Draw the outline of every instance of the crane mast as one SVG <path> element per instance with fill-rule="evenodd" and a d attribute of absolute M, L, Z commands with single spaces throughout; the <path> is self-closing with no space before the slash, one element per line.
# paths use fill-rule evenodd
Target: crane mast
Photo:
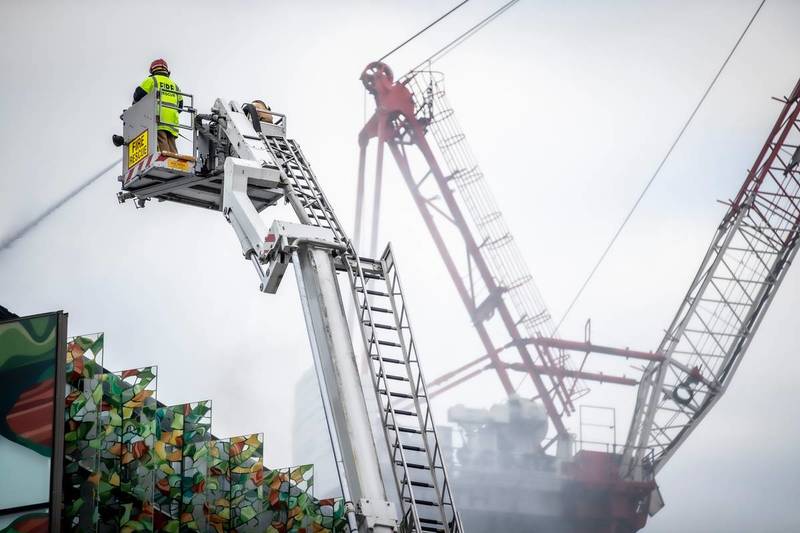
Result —
<path fill-rule="evenodd" d="M 530 378 L 555 430 L 552 442 L 558 442 L 562 454 L 569 454 L 571 438 L 561 417 L 574 411 L 572 400 L 575 395 L 576 375 L 561 352 L 535 343 L 535 338 L 553 335 L 552 320 L 502 216 L 486 186 L 481 172 L 465 143 L 465 138 L 452 117 L 453 111 L 446 104 L 440 81 L 431 76 L 423 80 L 421 73 L 395 83 L 390 67 L 378 62 L 367 66 L 361 77 L 362 83 L 375 98 L 377 109 L 358 136 L 361 149 L 356 214 L 356 229 L 361 227 L 365 178 L 366 152 L 370 139 L 377 139 L 376 205 L 380 194 L 384 145 L 388 147 L 399 168 L 462 301 L 469 313 L 486 353 L 463 367 L 462 372 L 472 368 L 472 373 L 457 380 L 462 381 L 488 367 L 495 370 L 507 395 L 515 395 L 510 370 L 521 370 Z M 459 262 L 447 246 L 437 219 L 456 229 L 463 242 L 466 260 Z M 409 159 L 411 146 L 416 146 L 424 160 L 427 171 L 423 176 L 414 176 Z M 441 168 L 426 138 L 426 131 L 432 131 L 444 155 L 447 168 Z M 501 355 L 505 351 L 517 352 L 519 362 L 508 363 Z M 377 204 L 373 212 L 372 239 L 377 235 Z M 500 319 L 498 328 L 489 326 L 494 317 Z M 500 328 L 504 337 L 492 332 Z M 438 111 L 435 115 L 429 112 L 435 106 Z"/>
<path fill-rule="evenodd" d="M 338 472 L 348 507 L 348 523 L 351 532 L 463 533 L 463 527 L 454 502 L 404 297 L 393 250 L 389 245 L 379 258 L 360 258 L 345 232 L 297 142 L 286 137 L 286 117 L 274 111 L 267 121 L 251 105 L 217 100 L 208 114 L 198 114 L 191 104 L 180 112 L 193 116 L 191 123 L 178 126 L 193 133 L 192 157 L 157 150 L 155 142 L 161 106 L 169 107 L 155 90 L 123 113 L 125 151 L 120 202 L 132 199 L 142 208 L 148 200 L 170 201 L 223 212 L 239 239 L 244 257 L 252 262 L 259 279 L 261 292 L 275 293 L 289 264 L 293 264 Z M 356 309 L 394 481 L 394 490 L 387 496 L 343 304 L 337 273 L 345 272 Z M 284 199 L 291 205 L 300 223 L 275 221 L 268 229 L 258 213 Z"/>
<path fill-rule="evenodd" d="M 723 394 L 749 346 L 798 249 L 798 225 L 800 221 L 800 181 L 797 166 L 800 161 L 800 80 L 792 91 L 739 191 L 719 225 L 694 279 L 659 347 L 663 360 L 649 362 L 638 389 L 636 405 L 625 449 L 622 475 L 640 480 L 646 476 L 646 470 L 659 471 Z"/>

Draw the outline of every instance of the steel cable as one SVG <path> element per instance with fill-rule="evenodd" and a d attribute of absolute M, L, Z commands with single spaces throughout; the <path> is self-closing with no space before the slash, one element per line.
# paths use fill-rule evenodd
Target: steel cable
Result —
<path fill-rule="evenodd" d="M 750 28 L 766 1 L 762 0 L 739 37 L 725 59 L 687 120 L 681 129 L 629 211 L 594 265 L 581 286 L 573 298 L 556 326 L 556 332 L 572 310 L 608 254 L 651 186 L 657 177 L 678 143 L 696 115 Z"/>
<path fill-rule="evenodd" d="M 463 0 L 463 1 L 417 32 L 402 43 L 381 57 L 378 61 L 381 62 L 400 49 L 431 28 L 445 18 L 470 1 L 468 0 Z"/>

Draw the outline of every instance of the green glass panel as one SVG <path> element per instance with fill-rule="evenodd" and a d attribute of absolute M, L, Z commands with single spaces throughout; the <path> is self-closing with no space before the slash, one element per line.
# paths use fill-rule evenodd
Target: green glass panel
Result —
<path fill-rule="evenodd" d="M 98 517 L 97 492 L 100 455 L 100 425 L 99 416 L 102 399 L 102 378 L 103 334 L 77 336 L 68 340 L 66 358 L 65 438 L 64 447 L 64 507 L 65 527 L 72 531 L 88 532 L 96 530 Z"/>

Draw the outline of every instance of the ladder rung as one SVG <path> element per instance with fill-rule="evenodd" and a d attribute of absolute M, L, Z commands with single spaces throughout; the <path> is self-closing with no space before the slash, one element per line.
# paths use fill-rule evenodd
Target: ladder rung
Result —
<path fill-rule="evenodd" d="M 378 339 L 377 342 L 378 344 L 387 346 L 396 347 L 402 347 L 402 345 L 398 343 L 395 342 L 382 340 Z"/>
<path fill-rule="evenodd" d="M 367 294 L 375 296 L 380 296 L 387 297 L 390 295 L 387 293 L 367 289 L 366 292 Z M 356 290 L 358 292 L 365 292 L 364 288 L 360 287 L 357 287 Z"/>
<path fill-rule="evenodd" d="M 426 465 L 417 463 L 406 462 L 405 465 L 408 468 L 410 468 L 422 470 L 426 470 L 430 471 L 430 467 Z M 403 462 L 401 461 L 395 461 L 396 465 L 399 466 L 403 466 Z"/>
<path fill-rule="evenodd" d="M 388 391 L 388 392 L 384 389 L 380 389 L 379 392 L 380 394 L 387 395 L 393 397 L 403 398 L 408 399 L 413 399 L 414 397 L 415 396 L 409 394 L 391 391 Z"/>
<path fill-rule="evenodd" d="M 433 519 L 427 518 L 419 517 L 419 520 L 421 524 L 426 524 L 442 526 L 443 525 L 441 521 Z"/>
<path fill-rule="evenodd" d="M 398 375 L 383 373 L 382 377 L 386 378 L 384 379 L 399 381 L 410 382 L 410 381 L 407 377 Z"/>
<path fill-rule="evenodd" d="M 377 323 L 368 321 L 364 321 L 362 322 L 364 325 L 368 325 L 372 324 L 375 328 L 387 330 L 391 330 L 396 331 L 397 329 L 395 326 L 382 324 Z"/>
<path fill-rule="evenodd" d="M 435 488 L 433 484 L 431 483 L 419 481 L 412 481 L 414 480 L 410 481 L 411 486 L 417 487 L 428 488 Z M 406 484 L 406 482 L 404 479 L 403 483 Z"/>
<path fill-rule="evenodd" d="M 368 308 L 372 311 L 382 313 L 392 314 L 392 310 L 390 309 L 379 307 L 371 306 Z M 362 305 L 361 308 L 363 309 L 367 309 L 367 305 Z"/>
<path fill-rule="evenodd" d="M 403 361 L 395 358 L 384 357 L 380 357 L 376 355 L 372 355 L 371 358 L 374 360 L 383 360 L 381 361 L 385 363 L 398 364 L 405 364 Z"/>
<path fill-rule="evenodd" d="M 428 500 L 420 499 L 412 499 L 407 497 L 403 499 L 407 502 L 434 507 L 439 507 L 439 503 Z"/>
<path fill-rule="evenodd" d="M 422 452 L 426 451 L 425 448 L 418 446 L 406 444 L 395 444 L 392 446 L 396 447 L 400 447 L 405 450 L 413 451 L 418 452 Z"/>
<path fill-rule="evenodd" d="M 396 426 L 393 424 L 387 424 L 386 427 L 388 429 L 395 430 L 406 433 L 417 434 L 422 434 L 421 430 L 415 428 L 411 428 L 400 426 Z"/>

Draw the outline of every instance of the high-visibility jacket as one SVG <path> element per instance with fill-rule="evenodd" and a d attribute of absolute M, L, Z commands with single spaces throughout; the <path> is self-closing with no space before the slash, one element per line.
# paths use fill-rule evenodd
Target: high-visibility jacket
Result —
<path fill-rule="evenodd" d="M 181 106 L 183 99 L 177 92 L 181 92 L 177 84 L 167 76 L 160 74 L 154 74 L 145 79 L 139 86 L 145 93 L 150 93 L 157 84 L 160 91 L 162 103 L 170 104 L 176 106 Z M 178 110 L 163 106 L 162 105 L 159 113 L 160 123 L 157 130 L 167 131 L 177 138 L 178 134 L 179 114 Z"/>

